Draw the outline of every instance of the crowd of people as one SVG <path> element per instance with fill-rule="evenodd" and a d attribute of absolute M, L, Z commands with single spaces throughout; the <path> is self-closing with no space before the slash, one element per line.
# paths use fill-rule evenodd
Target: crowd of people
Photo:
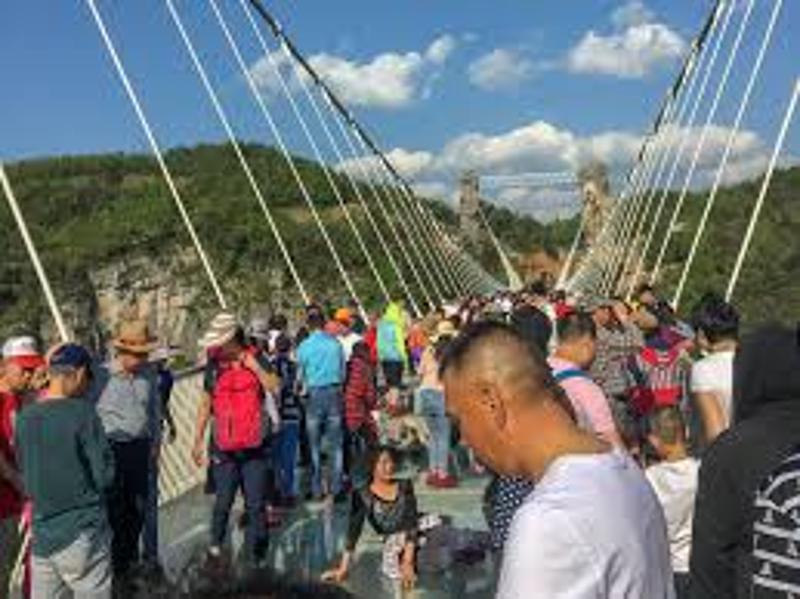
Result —
<path fill-rule="evenodd" d="M 684 320 L 649 286 L 641 286 L 633 299 L 572 296 L 535 283 L 522 290 L 445 305 L 415 320 L 400 301 L 389 303 L 380 314 L 368 315 L 356 304 L 331 310 L 312 304 L 295 323 L 281 314 L 243 324 L 233 313 L 216 314 L 199 343 L 203 377 L 190 458 L 198 468 L 207 468 L 207 490 L 213 494 L 207 561 L 221 562 L 228 552 L 232 510 L 240 491 L 244 504 L 242 562 L 254 569 L 266 564 L 270 533 L 282 515 L 308 501 L 342 505 L 350 519 L 343 557 L 321 576 L 326 583 L 344 583 L 355 566 L 357 545 L 366 521 L 383 539 L 382 574 L 408 589 L 442 557 L 431 549 L 440 540 L 453 553 L 444 564 L 492 553 L 501 562 L 497 598 L 547 597 L 714 598 L 800 596 L 800 335 L 776 324 L 742 332 L 736 307 L 715 294 L 707 294 Z M 169 409 L 173 378 L 168 366 L 170 356 L 143 320 L 120 322 L 107 364 L 77 343 L 58 344 L 43 354 L 33 336 L 18 336 L 5 341 L 0 369 L 0 538 L 3 550 L 2 588 L 6 590 L 13 561 L 29 529 L 26 593 L 38 598 L 121 596 L 139 580 L 162 577 L 158 537 L 158 478 L 161 449 L 178 435 Z M 446 518 L 421 513 L 415 485 L 449 490 L 474 473 L 489 479 L 482 502 L 489 538 L 445 534 Z M 404 473 L 405 428 L 425 450 L 420 480 Z"/>

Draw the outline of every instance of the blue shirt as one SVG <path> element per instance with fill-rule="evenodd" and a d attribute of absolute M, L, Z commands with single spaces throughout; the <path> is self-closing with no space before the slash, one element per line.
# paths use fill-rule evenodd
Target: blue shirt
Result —
<path fill-rule="evenodd" d="M 322 331 L 317 330 L 304 340 L 297 349 L 297 357 L 300 368 L 300 376 L 307 388 L 311 388 L 342 384 L 344 380 L 345 364 L 343 347 L 336 338 Z"/>

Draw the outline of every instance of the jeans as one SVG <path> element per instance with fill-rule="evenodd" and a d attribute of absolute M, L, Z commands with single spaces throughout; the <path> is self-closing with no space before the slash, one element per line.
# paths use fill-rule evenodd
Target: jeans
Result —
<path fill-rule="evenodd" d="M 142 537 L 143 555 L 145 561 L 154 564 L 159 563 L 158 554 L 158 488 L 159 468 L 158 459 L 154 459 L 153 453 L 151 451 L 150 460 L 150 467 L 148 473 L 148 488 L 144 516 L 144 524 Z"/>
<path fill-rule="evenodd" d="M 278 491 L 283 498 L 295 498 L 298 494 L 295 475 L 296 471 L 300 433 L 300 423 L 296 421 L 284 421 L 279 432 L 272 439 L 273 462 L 276 478 L 276 486 Z"/>
<path fill-rule="evenodd" d="M 343 455 L 343 397 L 341 388 L 338 384 L 322 387 L 310 388 L 306 416 L 306 423 L 311 455 L 311 491 L 313 496 L 318 497 L 322 495 L 321 459 L 322 427 L 325 426 L 325 434 L 332 464 L 331 478 L 329 491 L 334 494 L 340 493 L 342 489 Z"/>
<path fill-rule="evenodd" d="M 243 491 L 247 522 L 244 538 L 244 550 L 246 558 L 252 561 L 260 560 L 266 551 L 268 538 L 264 522 L 266 464 L 264 447 L 236 452 L 223 452 L 215 449 L 212 453 L 212 467 L 216 494 L 212 512 L 211 533 L 211 544 L 220 548 L 225 540 L 230 515 L 237 491 L 241 487 Z"/>
<path fill-rule="evenodd" d="M 139 559 L 139 542 L 143 527 L 148 494 L 148 482 L 151 460 L 151 444 L 148 438 L 124 442 L 111 442 L 115 463 L 115 475 L 113 487 L 108 497 L 108 514 L 113 533 L 112 546 L 112 561 L 115 574 L 123 574 Z"/>
<path fill-rule="evenodd" d="M 443 392 L 432 388 L 422 388 L 417 391 L 416 406 L 415 411 L 424 418 L 430 432 L 429 451 L 429 470 L 444 474 L 448 473 L 448 467 L 450 446 L 451 424 L 445 410 L 445 400 Z"/>
<path fill-rule="evenodd" d="M 359 429 L 347 432 L 347 443 L 349 474 L 353 488 L 358 489 L 362 488 L 370 482 L 370 475 L 367 464 L 369 454 L 377 445 L 377 438 L 374 432 L 366 425 L 362 425 Z"/>
<path fill-rule="evenodd" d="M 32 556 L 32 599 L 64 599 L 71 597 L 78 599 L 104 599 L 112 597 L 112 576 L 109 535 L 107 530 L 92 530 L 81 533 L 71 545 L 47 557 Z"/>

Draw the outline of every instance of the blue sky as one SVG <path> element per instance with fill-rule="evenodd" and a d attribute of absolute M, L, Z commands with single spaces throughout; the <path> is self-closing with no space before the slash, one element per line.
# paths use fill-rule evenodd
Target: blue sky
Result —
<path fill-rule="evenodd" d="M 460 170 L 475 167 L 485 174 L 570 169 L 591 158 L 606 159 L 615 171 L 624 172 L 689 44 L 709 10 L 711 0 L 568 0 L 560 2 L 461 0 L 407 0 L 403 2 L 275 0 L 265 2 L 304 51 L 393 154 L 400 168 L 426 191 L 449 195 Z M 0 156 L 7 160 L 51 154 L 146 150 L 144 140 L 84 1 L 14 0 L 5 3 L 0 21 L 0 64 L 5 92 L 0 95 Z M 191 66 L 163 0 L 97 1 L 163 147 L 223 140 L 223 132 Z M 753 175 L 761 168 L 771 146 L 794 78 L 798 76 L 800 2 L 787 1 L 731 163 L 731 180 Z M 273 142 L 206 1 L 175 0 L 240 138 Z M 292 151 L 312 155 L 284 99 L 276 92 L 275 81 L 236 0 L 218 1 Z M 717 120 L 720 129 L 711 138 L 697 180 L 703 181 L 724 140 L 774 1 L 759 0 Z M 545 209 L 532 191 L 512 190 L 498 193 L 500 201 L 538 213 Z M 800 127 L 794 125 L 786 154 L 800 155 Z M 746 0 L 731 17 L 731 32 L 744 12 Z M 313 116 L 305 102 L 300 104 L 305 116 Z M 289 84 L 298 95 L 297 81 Z M 733 35 L 721 47 L 729 48 Z"/>

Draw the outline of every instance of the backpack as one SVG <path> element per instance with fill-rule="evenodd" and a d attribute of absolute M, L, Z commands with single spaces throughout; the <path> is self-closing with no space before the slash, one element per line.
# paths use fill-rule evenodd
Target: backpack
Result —
<path fill-rule="evenodd" d="M 756 493 L 753 509 L 752 548 L 752 569 L 750 575 L 750 597 L 757 599 L 782 599 L 800 596 L 800 446 L 796 446 L 787 458 L 778 465 L 760 485 Z"/>
<path fill-rule="evenodd" d="M 240 451 L 260 447 L 264 438 L 264 426 L 263 393 L 261 383 L 255 373 L 245 367 L 219 366 L 212 395 L 212 406 L 215 422 L 215 439 L 218 449 L 224 452 Z"/>
<path fill-rule="evenodd" d="M 650 347 L 645 347 L 637 355 L 633 356 L 630 370 L 633 378 L 633 385 L 630 392 L 632 404 L 637 413 L 645 415 L 655 408 L 680 405 L 684 395 L 685 381 L 685 370 L 681 361 L 681 350 L 677 348 L 671 348 L 667 350 L 660 350 Z"/>

